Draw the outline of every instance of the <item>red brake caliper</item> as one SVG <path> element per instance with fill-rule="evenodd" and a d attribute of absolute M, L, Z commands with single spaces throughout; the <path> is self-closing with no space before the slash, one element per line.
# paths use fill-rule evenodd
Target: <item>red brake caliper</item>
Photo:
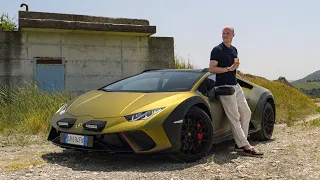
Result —
<path fill-rule="evenodd" d="M 197 136 L 198 140 L 198 144 L 196 144 L 196 148 L 200 147 L 198 146 L 201 145 L 202 140 L 203 136 L 203 134 L 202 133 L 198 133 Z M 201 127 L 201 125 L 199 124 L 197 124 L 197 129 L 198 131 Z"/>

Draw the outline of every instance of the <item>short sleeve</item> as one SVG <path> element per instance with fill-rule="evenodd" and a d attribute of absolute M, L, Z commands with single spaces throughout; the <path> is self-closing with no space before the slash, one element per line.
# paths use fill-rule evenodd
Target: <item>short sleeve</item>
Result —
<path fill-rule="evenodd" d="M 210 56 L 210 60 L 214 60 L 219 61 L 221 56 L 220 55 L 221 51 L 218 47 L 214 47 L 211 52 Z"/>
<path fill-rule="evenodd" d="M 237 48 L 234 47 L 236 57 L 238 57 L 238 53 Z"/>

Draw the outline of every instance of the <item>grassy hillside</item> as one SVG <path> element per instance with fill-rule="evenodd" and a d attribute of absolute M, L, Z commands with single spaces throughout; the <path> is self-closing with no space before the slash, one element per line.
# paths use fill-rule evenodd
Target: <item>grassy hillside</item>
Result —
<path fill-rule="evenodd" d="M 290 83 L 296 87 L 296 88 L 300 89 L 300 88 L 308 90 L 310 90 L 314 88 L 318 89 L 319 87 L 320 89 L 320 81 L 316 82 L 292 82 Z"/>
<path fill-rule="evenodd" d="M 310 114 L 317 113 L 317 108 L 314 101 L 306 95 L 297 89 L 291 86 L 291 84 L 286 81 L 280 80 L 273 80 L 275 81 L 268 80 L 262 77 L 259 77 L 248 74 L 244 74 L 239 71 L 238 75 L 243 78 L 252 82 L 268 89 L 271 91 L 275 98 L 277 111 L 277 122 L 287 122 L 302 118 Z"/>

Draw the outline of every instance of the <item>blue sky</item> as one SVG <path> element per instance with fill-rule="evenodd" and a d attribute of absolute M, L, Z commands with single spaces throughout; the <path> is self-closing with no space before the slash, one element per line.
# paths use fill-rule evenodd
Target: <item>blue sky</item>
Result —
<path fill-rule="evenodd" d="M 265 77 L 271 80 L 276 79 L 280 76 L 284 76 L 290 80 L 294 80 L 299 79 L 315 71 L 320 70 L 320 34 L 319 12 L 320 1 L 314 0 L 303 1 L 297 0 L 270 0 L 266 1 L 252 0 L 231 0 L 227 1 L 205 0 L 198 1 L 184 0 L 160 0 L 156 1 L 150 0 L 73 0 L 56 0 L 52 1 L 36 0 L 0 0 L 1 4 L 0 13 L 8 13 L 11 17 L 18 18 L 18 11 L 25 9 L 20 7 L 20 3 L 28 3 L 30 11 L 82 14 L 88 15 L 112 17 L 140 18 L 149 20 L 150 24 L 157 26 L 157 33 L 153 36 L 163 36 L 174 37 L 175 45 L 175 53 L 187 60 L 189 58 L 192 63 L 202 68 L 208 67 L 211 48 L 222 42 L 221 35 L 222 28 L 226 25 L 234 26 L 236 35 L 232 44 L 238 48 L 240 63 L 239 71 Z"/>

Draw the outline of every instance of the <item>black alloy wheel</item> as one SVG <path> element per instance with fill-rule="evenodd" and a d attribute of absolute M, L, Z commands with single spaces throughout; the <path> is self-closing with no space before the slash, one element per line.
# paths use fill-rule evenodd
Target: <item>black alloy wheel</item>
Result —
<path fill-rule="evenodd" d="M 266 103 L 263 110 L 261 124 L 261 128 L 260 130 L 256 132 L 251 134 L 250 137 L 255 140 L 261 140 L 263 141 L 270 140 L 273 134 L 274 127 L 275 123 L 275 114 L 273 106 L 268 102 L 266 102 Z"/>
<path fill-rule="evenodd" d="M 211 120 L 207 114 L 201 109 L 196 107 L 192 107 L 188 112 L 184 118 L 181 130 L 180 146 L 180 150 L 178 154 L 178 159 L 184 162 L 190 162 L 198 160 L 206 155 L 210 150 L 212 146 L 213 138 L 213 129 L 212 125 Z"/>
<path fill-rule="evenodd" d="M 264 131 L 266 138 L 266 139 L 270 139 L 273 133 L 274 126 L 275 122 L 274 113 L 272 105 L 269 103 L 267 103 L 264 110 L 263 121 L 263 125 Z"/>

